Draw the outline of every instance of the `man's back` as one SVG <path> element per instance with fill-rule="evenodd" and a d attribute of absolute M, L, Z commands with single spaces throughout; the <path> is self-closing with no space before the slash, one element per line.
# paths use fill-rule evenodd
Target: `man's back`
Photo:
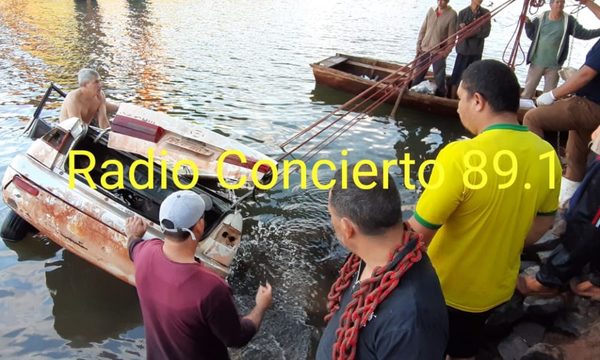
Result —
<path fill-rule="evenodd" d="M 521 125 L 500 124 L 491 126 L 473 139 L 455 142 L 443 149 L 438 156 L 436 166 L 442 165 L 444 179 L 440 180 L 441 171 L 435 168 L 429 184 L 443 183 L 439 189 L 427 189 L 417 204 L 415 216 L 421 224 L 426 223 L 432 228 L 443 224 L 434 237 L 428 251 L 441 282 L 447 305 L 463 311 L 483 312 L 508 300 L 513 292 L 519 266 L 519 255 L 524 245 L 525 238 L 536 215 L 555 211 L 560 175 L 560 164 L 551 146 Z M 554 189 L 549 190 L 551 178 Z M 483 185 L 481 189 L 468 189 Z M 481 163 L 483 157 L 485 165 Z"/>
<path fill-rule="evenodd" d="M 133 243 L 131 253 L 136 269 L 136 284 L 145 325 L 148 359 L 228 359 L 227 346 L 239 347 L 245 345 L 257 331 L 252 321 L 240 319 L 235 307 L 230 289 L 224 281 L 217 276 L 207 271 L 198 263 L 179 263 L 171 261 L 164 255 L 161 240 L 157 239 Z"/>
<path fill-rule="evenodd" d="M 356 353 L 356 359 L 442 359 L 448 337 L 447 314 L 438 279 L 427 255 L 423 254 L 422 259 L 411 267 L 401 279 L 397 287 L 377 308 L 372 318 L 365 327 L 360 328 Z M 343 294 L 340 303 L 340 308 L 329 321 L 319 344 L 316 357 L 319 360 L 331 359 L 333 345 L 336 340 L 336 331 L 340 323 L 340 318 L 351 298 L 352 293 L 357 290 L 359 286 L 350 286 Z"/>

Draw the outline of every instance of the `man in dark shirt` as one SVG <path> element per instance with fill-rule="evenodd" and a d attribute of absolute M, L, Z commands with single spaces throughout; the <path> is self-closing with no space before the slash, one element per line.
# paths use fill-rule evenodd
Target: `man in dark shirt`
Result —
<path fill-rule="evenodd" d="M 565 232 L 560 236 L 560 244 L 552 252 L 537 274 L 520 276 L 517 287 L 520 292 L 525 295 L 550 296 L 557 296 L 562 289 L 566 288 L 571 279 L 571 289 L 578 295 L 590 297 L 596 300 L 600 300 L 600 147 L 593 148 L 598 154 L 596 161 L 592 163 L 581 185 L 571 200 L 565 218 L 567 223 Z M 582 273 L 584 267 L 589 264 L 589 272 L 586 280 L 579 282 L 574 278 Z M 600 145 L 600 125 L 592 135 L 592 139 Z"/>
<path fill-rule="evenodd" d="M 347 189 L 343 189 L 340 171 L 335 176 L 335 184 L 330 192 L 328 208 L 336 237 L 351 253 L 340 271 L 340 277 L 333 285 L 328 297 L 328 323 L 319 344 L 316 356 L 317 360 L 334 359 L 443 359 L 448 337 L 447 311 L 438 279 L 423 247 L 421 236 L 414 233 L 402 223 L 401 203 L 399 194 L 389 175 L 377 168 L 377 175 L 361 176 L 347 184 Z M 356 174 L 359 169 L 353 165 L 347 172 Z M 375 186 L 370 190 L 364 190 L 362 184 Z"/>
<path fill-rule="evenodd" d="M 600 41 L 598 41 L 587 54 L 584 65 L 562 85 L 539 96 L 537 100 L 538 108 L 528 111 L 525 116 L 523 122 L 532 131 L 543 137 L 545 131 L 569 131 L 566 152 L 567 167 L 561 183 L 561 189 L 558 203 L 563 207 L 571 197 L 581 182 L 585 174 L 589 151 L 588 144 L 591 134 L 600 124 L 600 75 Z M 569 94 L 574 94 L 574 96 L 566 97 Z M 556 100 L 564 97 L 567 98 L 556 101 Z"/>
<path fill-rule="evenodd" d="M 229 359 L 227 347 L 240 347 L 246 345 L 258 331 L 264 314 L 272 303 L 271 285 L 259 286 L 254 309 L 244 317 L 239 316 L 233 298 L 231 290 L 225 281 L 208 270 L 194 258 L 196 247 L 204 231 L 204 212 L 211 209 L 212 203 L 210 199 L 194 192 L 187 190 L 174 192 L 166 198 L 161 205 L 159 215 L 161 227 L 165 234 L 165 241 L 157 239 L 141 241 L 147 226 L 140 217 L 127 218 L 126 229 L 130 256 L 135 266 L 135 280 L 145 326 L 147 353 L 148 359 Z"/>
<path fill-rule="evenodd" d="M 471 4 L 459 12 L 457 20 L 459 30 L 463 28 L 483 16 L 488 16 L 488 20 L 483 23 L 472 35 L 457 43 L 456 50 L 457 54 L 451 79 L 452 89 L 452 98 L 457 98 L 456 94 L 461 78 L 463 71 L 472 63 L 481 60 L 484 46 L 485 39 L 489 36 L 491 29 L 491 22 L 489 18 L 489 10 L 481 7 L 482 0 L 471 0 Z"/>

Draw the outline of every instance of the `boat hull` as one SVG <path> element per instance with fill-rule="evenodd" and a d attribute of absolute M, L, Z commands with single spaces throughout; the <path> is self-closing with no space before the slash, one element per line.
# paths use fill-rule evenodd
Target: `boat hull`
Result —
<path fill-rule="evenodd" d="M 385 84 L 372 79 L 373 75 L 379 81 L 388 75 L 401 69 L 403 65 L 386 62 L 375 59 L 341 54 L 337 54 L 318 63 L 311 64 L 316 83 L 325 86 L 357 95 L 374 86 L 381 88 L 390 87 Z M 410 91 L 406 91 L 401 98 L 401 106 L 447 117 L 459 118 L 457 111 L 458 100 L 417 93 Z M 393 105 L 398 97 L 398 89 L 393 87 L 391 96 L 387 98 L 386 102 Z M 390 94 L 383 91 L 373 97 L 374 100 Z M 527 109 L 519 109 L 519 119 L 521 120 Z"/>

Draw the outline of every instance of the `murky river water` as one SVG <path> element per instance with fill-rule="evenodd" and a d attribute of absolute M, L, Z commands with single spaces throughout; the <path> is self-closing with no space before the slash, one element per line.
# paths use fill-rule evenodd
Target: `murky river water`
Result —
<path fill-rule="evenodd" d="M 48 83 L 52 81 L 71 91 L 75 86 L 78 68 L 91 66 L 100 70 L 108 98 L 135 103 L 198 123 L 275 156 L 281 153 L 276 145 L 350 98 L 342 93 L 315 86 L 309 64 L 339 52 L 355 54 L 402 62 L 412 59 L 417 32 L 429 4 L 421 0 L 221 1 L 191 0 L 156 1 L 120 0 L 92 1 L 55 1 L 0 0 L 0 174 L 15 155 L 28 147 L 30 141 L 20 135 Z M 58 247 L 45 238 L 32 237 L 16 244 L 0 242 L 0 357 L 85 358 L 138 358 L 145 353 L 143 327 L 135 290 Z M 311 359 L 322 328 L 326 293 L 345 254 L 332 235 L 326 208 L 326 193 L 313 187 L 301 191 L 296 177 L 290 190 L 276 188 L 246 203 L 243 243 L 230 281 L 242 310 L 253 306 L 254 293 L 259 281 L 269 280 L 273 286 L 275 301 L 256 340 L 233 355 L 247 359 Z M 354 128 L 319 155 L 340 164 L 342 148 L 351 150 L 347 160 L 370 159 L 378 163 L 409 153 L 418 160 L 434 157 L 440 146 L 466 134 L 457 121 L 402 109 L 394 121 L 387 118 L 391 108 L 387 106 Z M 521 5 L 516 4 L 494 21 L 484 56 L 500 58 L 514 28 Z M 576 42 L 571 63 L 578 67 L 592 43 Z M 401 189 L 404 203 L 413 205 L 418 194 Z M 590 28 L 598 25 L 585 10 L 579 17 Z M 451 5 L 461 10 L 469 0 L 453 0 Z M 0 202 L 0 222 L 9 210 Z M 58 103 L 45 116 L 56 116 Z M 400 169 L 395 172 L 398 185 L 402 185 Z M 525 71 L 524 66 L 516 71 L 522 81 Z"/>

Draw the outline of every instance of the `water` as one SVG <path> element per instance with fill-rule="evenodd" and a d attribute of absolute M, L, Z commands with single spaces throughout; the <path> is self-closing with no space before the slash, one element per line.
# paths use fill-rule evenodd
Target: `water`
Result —
<path fill-rule="evenodd" d="M 0 0 L 0 174 L 15 155 L 27 149 L 30 140 L 19 136 L 48 83 L 53 81 L 68 91 L 76 87 L 75 73 L 86 65 L 100 70 L 108 98 L 140 104 L 203 125 L 274 156 L 279 155 L 278 144 L 351 97 L 346 94 L 315 86 L 309 64 L 339 52 L 402 62 L 412 60 L 417 33 L 428 5 L 419 0 L 390 1 L 343 0 L 323 1 L 165 1 L 65 1 Z M 142 322 L 135 290 L 42 238 L 34 237 L 17 244 L 0 242 L 0 357 L 85 358 L 137 358 L 145 352 Z M 234 356 L 249 359 L 311 359 L 323 325 L 325 297 L 345 254 L 333 237 L 326 208 L 326 193 L 311 186 L 302 191 L 297 176 L 287 191 L 280 187 L 260 194 L 242 207 L 245 217 L 243 243 L 230 281 L 241 309 L 246 312 L 252 305 L 258 281 L 270 281 L 274 289 L 275 301 L 257 337 L 248 347 L 234 352 Z M 389 106 L 385 106 L 319 155 L 334 161 L 370 159 L 378 163 L 400 157 L 407 152 L 419 161 L 434 157 L 441 145 L 466 135 L 458 121 L 402 109 L 395 120 L 388 120 Z M 514 4 L 495 22 L 483 56 L 500 58 L 514 28 L 521 4 Z M 576 42 L 571 61 L 573 66 L 579 66 L 592 42 Z M 402 171 L 393 169 L 405 204 L 415 204 L 418 194 L 402 189 Z M 578 18 L 590 29 L 599 24 L 584 10 Z M 57 116 L 59 103 L 54 102 L 44 116 Z M 456 0 L 451 5 L 460 10 L 470 2 Z M 9 210 L 0 202 L 0 221 Z M 526 67 L 517 68 L 517 74 L 523 81 Z M 350 149 L 349 156 L 341 156 L 342 149 Z M 447 64 L 453 65 L 454 53 Z"/>

